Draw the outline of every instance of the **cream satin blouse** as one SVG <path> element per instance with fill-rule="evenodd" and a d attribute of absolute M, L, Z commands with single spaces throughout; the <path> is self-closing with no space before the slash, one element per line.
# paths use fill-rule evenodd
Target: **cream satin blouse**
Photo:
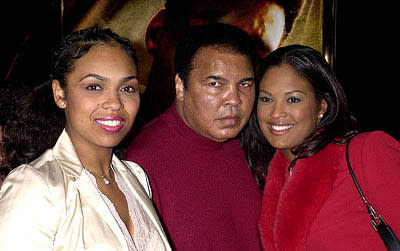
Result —
<path fill-rule="evenodd" d="M 80 162 L 68 135 L 64 130 L 53 149 L 49 149 L 40 157 L 31 163 L 22 165 L 12 171 L 3 182 L 0 192 L 0 250 L 124 250 L 129 251 L 129 247 L 122 230 L 106 203 Z M 171 250 L 165 234 L 151 200 L 151 191 L 147 177 L 141 167 L 132 162 L 120 160 L 114 155 L 112 161 L 115 170 L 142 209 L 144 217 L 151 223 L 161 240 L 161 247 L 155 250 Z"/>

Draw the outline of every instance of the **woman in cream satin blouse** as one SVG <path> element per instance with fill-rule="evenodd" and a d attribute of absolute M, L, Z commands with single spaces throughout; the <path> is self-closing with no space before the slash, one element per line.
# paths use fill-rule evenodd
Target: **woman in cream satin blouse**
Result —
<path fill-rule="evenodd" d="M 134 50 L 128 40 L 120 37 L 108 29 L 102 30 L 96 27 L 82 30 L 69 34 L 56 49 L 54 56 L 51 80 L 39 88 L 52 88 L 53 93 L 52 97 L 58 107 L 64 111 L 64 115 L 56 121 L 48 119 L 49 127 L 64 121 L 59 137 L 53 148 L 46 151 L 38 158 L 29 164 L 24 164 L 12 170 L 3 182 L 0 192 L 0 250 L 166 250 L 171 250 L 151 200 L 151 192 L 147 177 L 141 167 L 132 162 L 122 161 L 117 157 L 121 143 L 132 127 L 139 105 L 138 78 L 137 61 Z M 41 92 L 35 91 L 36 95 Z"/>

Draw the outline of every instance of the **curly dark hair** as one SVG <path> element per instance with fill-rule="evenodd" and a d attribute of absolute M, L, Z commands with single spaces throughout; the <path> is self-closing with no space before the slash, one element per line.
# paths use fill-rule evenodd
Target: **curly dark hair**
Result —
<path fill-rule="evenodd" d="M 0 126 L 4 126 L 8 120 L 15 116 L 15 111 L 17 104 L 23 97 L 27 91 L 28 87 L 24 84 L 16 81 L 2 80 L 0 84 Z"/>
<path fill-rule="evenodd" d="M 13 121 L 18 117 L 16 110 L 24 96 L 27 93 L 28 89 L 24 84 L 14 81 L 2 80 L 0 84 L 0 131 L 1 135 L 0 140 L 1 140 L 0 147 L 0 177 L 5 175 L 9 172 L 3 166 L 7 165 L 8 156 L 10 151 L 10 148 L 8 142 L 8 130 L 4 129 Z"/>
<path fill-rule="evenodd" d="M 290 45 L 285 47 L 281 47 L 272 52 L 263 59 L 256 70 L 256 97 L 259 97 L 259 89 L 260 81 L 264 75 L 269 69 L 283 65 L 290 65 L 296 72 L 310 83 L 314 91 L 315 96 L 318 103 L 324 99 L 328 105 L 327 110 L 320 122 L 311 134 L 304 140 L 302 144 L 291 150 L 296 158 L 290 163 L 291 167 L 295 165 L 297 159 L 310 157 L 321 150 L 331 142 L 342 144 L 346 142 L 358 132 L 356 120 L 348 108 L 347 100 L 343 89 L 337 79 L 333 70 L 320 53 L 314 49 L 307 46 L 299 45 Z M 261 187 L 263 186 L 268 169 L 268 165 L 273 156 L 275 150 L 267 141 L 262 132 L 258 123 L 256 109 L 258 102 L 258 98 L 256 98 L 254 109 L 247 125 L 241 136 L 242 138 L 242 146 L 246 153 L 248 164 Z"/>
<path fill-rule="evenodd" d="M 23 96 L 14 105 L 13 114 L 4 125 L 2 129 L 2 148 L 5 159 L 2 161 L 0 171 L 3 175 L 7 175 L 12 169 L 23 163 L 29 163 L 41 155 L 46 149 L 50 148 L 54 145 L 64 126 L 63 113 L 54 103 L 51 86 L 47 84 L 32 89 L 25 89 Z"/>

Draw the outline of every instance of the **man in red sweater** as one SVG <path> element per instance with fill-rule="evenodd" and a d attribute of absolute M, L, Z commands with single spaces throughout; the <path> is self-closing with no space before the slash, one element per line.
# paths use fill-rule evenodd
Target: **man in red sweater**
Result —
<path fill-rule="evenodd" d="M 236 137 L 246 124 L 251 113 L 255 98 L 254 77 L 254 69 L 257 56 L 249 35 L 235 26 L 220 24 L 208 25 L 194 26 L 183 37 L 176 48 L 175 61 L 175 80 L 176 96 L 175 103 L 164 113 L 147 124 L 135 138 L 128 149 L 128 159 L 137 163 L 145 169 L 149 177 L 153 193 L 153 198 L 172 242 L 177 250 L 238 251 L 250 250 L 255 251 L 261 250 L 257 225 L 260 209 L 261 194 L 255 180 L 247 166 L 244 154 Z"/>

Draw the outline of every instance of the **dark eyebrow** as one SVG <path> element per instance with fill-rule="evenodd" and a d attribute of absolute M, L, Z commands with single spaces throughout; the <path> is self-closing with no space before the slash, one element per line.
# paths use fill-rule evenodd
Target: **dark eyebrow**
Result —
<path fill-rule="evenodd" d="M 81 81 L 87 78 L 93 78 L 103 81 L 107 78 L 105 78 L 99 75 L 95 74 L 89 74 L 87 75 L 81 79 L 79 80 Z"/>
<path fill-rule="evenodd" d="M 307 96 L 305 92 L 301 90 L 295 90 L 287 92 L 284 94 L 289 95 L 295 93 L 301 93 L 306 96 Z"/>
<path fill-rule="evenodd" d="M 219 80 L 228 81 L 227 79 L 220 76 L 212 75 L 211 75 L 207 77 L 206 80 L 210 79 L 213 80 Z M 244 78 L 239 81 L 240 83 L 243 82 L 250 81 L 254 81 L 254 78 L 252 77 L 247 77 L 249 78 Z"/>
<path fill-rule="evenodd" d="M 214 80 L 222 80 L 227 81 L 227 79 L 223 78 L 224 77 L 213 75 L 211 75 L 207 77 L 206 80 L 211 80 L 209 79 Z"/>
<path fill-rule="evenodd" d="M 106 78 L 96 74 L 89 74 L 87 75 L 80 80 L 81 81 L 86 78 L 93 78 L 97 79 L 101 81 L 104 81 L 108 79 Z M 125 82 L 129 81 L 133 79 L 138 79 L 137 76 L 133 75 L 126 77 L 121 80 L 120 82 Z"/>
<path fill-rule="evenodd" d="M 254 78 L 253 77 L 250 77 L 242 79 L 238 82 L 245 82 L 250 81 L 254 81 Z"/>
<path fill-rule="evenodd" d="M 302 93 L 303 95 L 307 95 L 304 91 L 300 90 L 292 90 L 294 91 L 285 92 L 285 95 L 289 95 L 295 93 Z M 265 93 L 269 95 L 271 95 L 270 93 L 262 89 L 261 88 L 259 92 L 261 93 L 261 92 Z"/>
<path fill-rule="evenodd" d="M 121 82 L 127 82 L 131 80 L 138 80 L 138 77 L 134 75 L 133 75 L 123 78 Z"/>

